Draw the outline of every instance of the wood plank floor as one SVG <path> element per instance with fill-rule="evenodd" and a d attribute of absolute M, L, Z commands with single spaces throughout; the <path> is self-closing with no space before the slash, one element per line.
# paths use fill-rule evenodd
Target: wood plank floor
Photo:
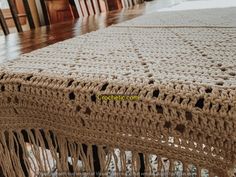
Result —
<path fill-rule="evenodd" d="M 154 6 L 158 6 L 159 1 L 153 1 L 151 2 L 146 2 L 142 4 L 137 5 L 132 8 L 128 9 L 124 9 L 120 11 L 114 11 L 97 15 L 90 16 L 88 17 L 53 25 L 39 28 L 21 33 L 17 33 L 11 34 L 7 36 L 0 36 L 0 63 L 5 61 L 14 59 L 18 57 L 22 54 L 47 46 L 54 43 L 80 35 L 93 31 L 107 27 L 113 24 L 115 24 L 137 17 L 146 13 L 150 13 Z"/>

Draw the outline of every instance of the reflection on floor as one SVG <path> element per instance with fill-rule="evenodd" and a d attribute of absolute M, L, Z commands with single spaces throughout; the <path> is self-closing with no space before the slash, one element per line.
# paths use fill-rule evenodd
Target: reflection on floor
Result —
<path fill-rule="evenodd" d="M 9 29 L 10 33 L 17 33 L 17 29 L 14 27 L 10 28 Z M 22 25 L 23 31 L 26 31 L 30 29 L 28 25 Z M 0 31 L 0 36 L 5 34 L 3 32 L 1 28 Z"/>

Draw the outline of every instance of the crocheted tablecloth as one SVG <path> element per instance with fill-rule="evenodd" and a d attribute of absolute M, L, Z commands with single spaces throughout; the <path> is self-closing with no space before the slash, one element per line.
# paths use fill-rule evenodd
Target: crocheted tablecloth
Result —
<path fill-rule="evenodd" d="M 131 169 L 130 176 L 139 176 L 141 163 L 144 167 L 146 176 L 155 175 L 162 172 L 173 176 L 176 170 L 175 165 L 177 161 L 181 163 L 182 175 L 186 176 L 189 171 L 189 165 L 195 166 L 196 174 L 200 177 L 202 169 L 208 170 L 209 176 L 231 176 L 235 163 L 236 151 L 236 27 L 234 19 L 236 19 L 236 8 L 225 9 L 157 13 L 141 17 L 109 28 L 73 38 L 23 55 L 18 59 L 2 64 L 0 69 L 0 165 L 6 177 L 24 176 L 24 169 L 31 173 L 51 176 L 53 164 L 58 174 L 69 172 L 72 165 L 74 173 L 91 175 L 94 171 L 93 154 L 92 147 L 97 146 L 101 173 L 105 176 L 111 175 L 110 164 L 114 165 L 113 176 L 124 176 L 127 172 L 128 163 Z M 29 143 L 34 157 L 29 155 L 24 141 Z M 154 156 L 157 160 L 155 164 L 151 162 Z M 139 158 L 143 154 L 143 163 Z M 48 150 L 53 163 L 49 158 Z M 79 168 L 78 161 L 82 164 Z"/>

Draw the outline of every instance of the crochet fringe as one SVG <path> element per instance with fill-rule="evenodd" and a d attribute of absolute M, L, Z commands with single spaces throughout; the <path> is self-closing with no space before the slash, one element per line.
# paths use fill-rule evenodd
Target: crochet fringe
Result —
<path fill-rule="evenodd" d="M 200 177 L 204 168 L 190 164 L 186 162 L 181 162 L 178 160 L 170 159 L 152 154 L 135 151 L 129 151 L 126 149 L 118 149 L 114 147 L 110 147 L 101 145 L 96 146 L 91 144 L 81 143 L 65 137 L 61 135 L 57 135 L 51 131 L 39 129 L 25 129 L 27 130 L 10 131 L 1 131 L 0 144 L 0 150 L 1 154 L 0 161 L 0 166 L 2 166 L 3 172 L 6 177 L 24 177 L 26 173 L 32 176 L 95 176 L 95 172 L 98 176 L 114 176 L 118 177 L 125 176 L 139 177 L 143 175 L 148 176 L 186 176 L 194 174 Z M 229 177 L 226 172 L 220 170 L 216 173 L 208 169 L 209 177 L 217 175 L 221 177 Z M 96 149 L 97 156 L 99 160 L 99 172 L 95 171 L 94 162 L 94 149 Z M 177 161 L 180 165 L 182 169 L 178 172 L 176 166 Z M 139 170 L 143 168 L 143 173 Z M 190 170 L 195 168 L 194 172 Z"/>

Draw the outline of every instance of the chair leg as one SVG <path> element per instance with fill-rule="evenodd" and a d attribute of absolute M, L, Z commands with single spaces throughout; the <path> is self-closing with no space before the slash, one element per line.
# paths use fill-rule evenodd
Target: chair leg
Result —
<path fill-rule="evenodd" d="M 99 177 L 101 172 L 100 162 L 99 160 L 98 151 L 98 147 L 95 145 L 93 145 L 92 148 L 93 154 L 93 158 L 94 172 L 95 176 L 94 174 L 95 177 Z M 83 144 L 83 150 L 87 156 L 87 145 Z"/>
<path fill-rule="evenodd" d="M 23 30 L 19 19 L 17 9 L 14 1 L 12 0 L 8 0 L 8 2 L 11 12 L 14 22 L 18 32 L 23 32 Z"/>
<path fill-rule="evenodd" d="M 0 10 L 0 24 L 5 35 L 8 35 L 10 33 L 6 22 L 3 14 L 1 8 Z"/>
<path fill-rule="evenodd" d="M 139 153 L 140 161 L 140 177 L 144 177 L 145 175 L 145 169 L 144 156 L 142 153 Z"/>
<path fill-rule="evenodd" d="M 101 170 L 100 163 L 98 153 L 98 149 L 96 145 L 93 145 L 92 147 L 93 151 L 93 155 L 94 163 L 93 161 L 94 165 L 94 169 L 95 177 L 101 176 L 100 175 Z"/>

